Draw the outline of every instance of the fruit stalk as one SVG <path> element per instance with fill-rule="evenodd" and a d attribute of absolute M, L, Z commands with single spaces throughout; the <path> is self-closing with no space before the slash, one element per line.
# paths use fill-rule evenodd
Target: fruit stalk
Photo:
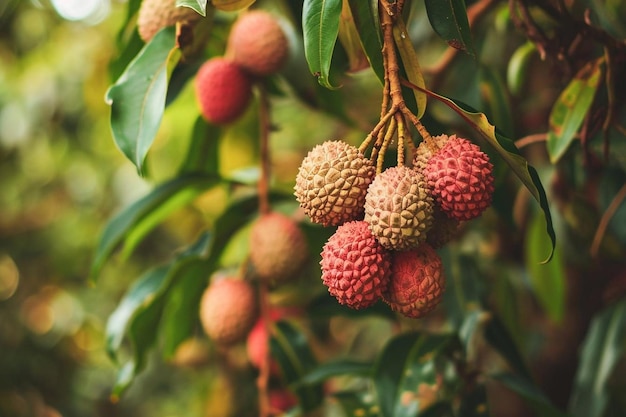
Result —
<path fill-rule="evenodd" d="M 269 142 L 270 123 L 270 106 L 266 90 L 262 84 L 258 83 L 257 87 L 259 98 L 259 117 L 260 129 L 259 133 L 260 149 L 260 164 L 261 171 L 258 183 L 259 205 L 259 211 L 261 215 L 269 213 L 270 207 L 268 192 L 269 188 L 269 180 L 271 173 Z"/>

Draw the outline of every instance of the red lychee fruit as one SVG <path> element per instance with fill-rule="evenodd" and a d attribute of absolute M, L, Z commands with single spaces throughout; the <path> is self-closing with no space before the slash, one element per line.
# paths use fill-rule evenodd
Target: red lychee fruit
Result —
<path fill-rule="evenodd" d="M 308 257 L 308 245 L 305 235 L 294 220 L 287 216 L 277 212 L 262 215 L 253 225 L 250 234 L 250 259 L 258 278 L 262 281 L 268 283 L 279 283 L 296 276 L 305 263 Z"/>
<path fill-rule="evenodd" d="M 427 243 L 422 243 L 418 248 L 410 251 L 396 252 L 392 254 L 390 283 L 383 295 L 384 301 L 388 303 L 392 310 L 411 318 L 420 318 L 434 309 L 441 301 L 445 287 L 445 279 L 441 260 L 437 253 Z"/>
<path fill-rule="evenodd" d="M 431 157 L 423 171 L 437 203 L 448 216 L 458 220 L 470 220 L 481 215 L 491 204 L 494 188 L 493 165 L 489 162 L 489 158 L 479 147 L 468 140 L 451 135 L 445 146 Z"/>
<path fill-rule="evenodd" d="M 379 299 L 389 283 L 390 254 L 382 247 L 376 238 L 372 235 L 368 225 L 365 221 L 351 221 L 340 226 L 323 247 L 321 265 L 323 283 L 327 286 L 330 294 L 336 297 L 340 304 L 346 305 L 354 309 L 361 309 L 371 306 Z"/>
<path fill-rule="evenodd" d="M 150 41 L 157 32 L 165 27 L 172 26 L 178 22 L 195 23 L 203 17 L 189 7 L 176 7 L 176 0 L 143 0 L 139 8 L 137 22 L 138 32 L 142 40 L 146 43 Z"/>
<path fill-rule="evenodd" d="M 296 178 L 295 194 L 301 206 L 314 223 L 319 223 L 325 226 L 337 226 L 349 221 L 362 219 L 364 211 L 363 207 L 367 190 L 375 175 L 375 168 L 370 160 L 366 158 L 357 148 L 342 141 L 327 141 L 314 147 L 303 160 Z"/>
<path fill-rule="evenodd" d="M 287 38 L 276 18 L 268 12 L 260 10 L 254 10 L 241 15 L 232 27 L 228 38 L 226 55 L 232 57 L 233 61 L 251 74 L 258 76 L 266 76 L 278 72 L 286 61 L 288 54 L 288 43 Z"/>
<path fill-rule="evenodd" d="M 227 346 L 235 343 L 244 340 L 258 316 L 258 305 L 256 292 L 252 285 L 246 281 L 235 277 L 216 279 L 210 284 L 202 295 L 200 307 L 200 320 L 205 332 L 216 344 Z"/>
<path fill-rule="evenodd" d="M 298 404 L 298 400 L 296 396 L 289 390 L 285 388 L 271 388 L 268 393 L 268 401 L 271 413 L 274 414 L 284 413 L 294 407 Z"/>
<path fill-rule="evenodd" d="M 201 113 L 208 122 L 218 125 L 228 124 L 239 118 L 246 110 L 252 96 L 252 83 L 248 75 L 235 63 L 222 57 L 215 57 L 208 60 L 199 68 L 196 79 L 195 90 Z"/>
<path fill-rule="evenodd" d="M 427 141 L 425 140 L 420 143 L 415 152 L 413 159 L 413 169 L 423 174 L 426 166 L 431 158 L 439 149 L 443 148 L 449 139 L 448 135 L 443 134 L 441 135 L 431 137 L 432 141 Z"/>

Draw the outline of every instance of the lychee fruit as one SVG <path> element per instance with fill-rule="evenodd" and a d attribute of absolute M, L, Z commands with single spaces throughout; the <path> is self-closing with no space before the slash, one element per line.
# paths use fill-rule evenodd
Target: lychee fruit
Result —
<path fill-rule="evenodd" d="M 426 243 L 430 244 L 435 249 L 441 248 L 455 238 L 459 234 L 459 230 L 461 226 L 461 222 L 454 218 L 449 217 L 435 204 L 433 212 L 433 225 L 427 235 Z"/>
<path fill-rule="evenodd" d="M 235 63 L 222 57 L 215 57 L 208 60 L 199 68 L 196 79 L 195 90 L 201 113 L 208 122 L 218 125 L 228 124 L 239 118 L 246 110 L 252 96 L 252 82 L 248 75 Z"/>
<path fill-rule="evenodd" d="M 397 252 L 392 254 L 390 283 L 383 295 L 384 301 L 389 304 L 392 310 L 411 318 L 420 318 L 434 309 L 441 301 L 445 287 L 445 279 L 441 259 L 432 247 L 423 242 L 416 250 Z"/>
<path fill-rule="evenodd" d="M 250 234 L 250 259 L 257 277 L 262 281 L 268 283 L 278 283 L 293 277 L 301 270 L 308 257 L 308 245 L 305 235 L 294 220 L 287 216 L 276 212 L 272 212 L 261 216 L 253 225 Z"/>
<path fill-rule="evenodd" d="M 200 320 L 206 334 L 218 345 L 228 346 L 238 342 L 244 340 L 258 316 L 258 304 L 255 290 L 251 284 L 242 279 L 232 277 L 216 279 L 210 284 L 202 295 L 200 307 Z"/>
<path fill-rule="evenodd" d="M 270 13 L 259 9 L 241 14 L 231 29 L 227 43 L 227 56 L 232 57 L 233 61 L 251 74 L 258 76 L 266 76 L 278 72 L 285 63 L 288 56 L 288 43 L 287 38 L 276 18 Z"/>
<path fill-rule="evenodd" d="M 494 188 L 493 165 L 489 162 L 489 158 L 476 144 L 452 134 L 444 147 L 431 157 L 424 170 L 425 175 L 436 202 L 447 215 L 458 220 L 470 220 L 479 216 L 491 205 Z"/>
<path fill-rule="evenodd" d="M 143 0 L 139 8 L 137 22 L 138 32 L 142 40 L 146 43 L 150 41 L 157 32 L 166 27 L 175 25 L 178 22 L 195 23 L 203 17 L 189 7 L 176 7 L 176 0 Z"/>
<path fill-rule="evenodd" d="M 416 149 L 413 159 L 413 169 L 414 169 L 423 174 L 426 166 L 433 155 L 439 150 L 445 146 L 449 138 L 449 135 L 441 134 L 443 135 L 431 136 L 432 141 L 423 140 Z"/>
<path fill-rule="evenodd" d="M 298 404 L 298 399 L 291 391 L 286 388 L 271 388 L 268 393 L 268 402 L 272 415 L 277 414 L 283 413 L 289 410 L 294 407 Z"/>
<path fill-rule="evenodd" d="M 321 258 L 322 281 L 327 286 L 330 294 L 337 298 L 338 302 L 354 309 L 360 309 L 368 307 L 376 303 L 389 283 L 390 254 L 385 250 L 371 233 L 368 224 L 364 221 L 352 221 L 339 226 L 323 247 Z"/>
<path fill-rule="evenodd" d="M 387 169 L 377 176 L 368 189 L 365 201 L 365 220 L 369 225 L 372 233 L 385 248 L 392 250 L 406 250 L 417 247 L 420 243 L 426 240 L 427 234 L 433 223 L 433 203 L 432 198 L 428 192 L 426 183 L 422 175 L 405 166 L 396 166 Z"/>
<path fill-rule="evenodd" d="M 301 206 L 313 222 L 328 226 L 336 226 L 349 221 L 362 219 L 364 210 L 363 206 L 367 189 L 375 175 L 375 169 L 372 162 L 368 159 L 355 147 L 345 142 L 338 141 L 327 141 L 314 147 L 303 160 L 296 178 L 295 194 Z"/>

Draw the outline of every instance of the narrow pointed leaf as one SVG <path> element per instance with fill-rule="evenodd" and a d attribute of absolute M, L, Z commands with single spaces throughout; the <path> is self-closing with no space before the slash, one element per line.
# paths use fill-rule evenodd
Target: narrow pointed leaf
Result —
<path fill-rule="evenodd" d="M 216 9 L 229 12 L 241 10 L 248 7 L 252 5 L 256 0 L 211 0 L 212 4 Z"/>
<path fill-rule="evenodd" d="M 302 18 L 305 56 L 311 73 L 316 76 L 320 85 L 330 89 L 337 88 L 330 83 L 330 70 L 333 53 L 338 34 L 342 4 L 342 0 L 304 0 Z"/>
<path fill-rule="evenodd" d="M 347 1 L 344 0 L 341 14 L 338 34 L 338 38 L 348 59 L 348 72 L 355 73 L 360 71 L 370 66 L 369 62 L 363 50 L 359 35 L 352 12 Z"/>
<path fill-rule="evenodd" d="M 567 417 L 566 413 L 558 409 L 539 388 L 526 378 L 516 375 L 508 373 L 503 373 L 490 376 L 491 378 L 501 383 L 522 397 L 534 410 L 537 417 Z"/>
<path fill-rule="evenodd" d="M 187 7 L 191 8 L 201 15 L 206 17 L 207 6 L 208 0 L 176 0 L 176 7 Z"/>
<path fill-rule="evenodd" d="M 137 168 L 141 172 L 145 171 L 145 158 L 154 140 L 160 125 L 164 110 L 169 78 L 174 67 L 179 61 L 181 54 L 175 44 L 175 27 L 168 27 L 158 32 L 149 43 L 145 45 L 116 82 L 106 93 L 106 101 L 111 107 L 111 116 L 110 121 L 115 143 L 124 154 Z"/>
<path fill-rule="evenodd" d="M 425 111 L 427 103 L 427 96 L 422 90 L 425 89 L 425 83 L 419 63 L 418 56 L 408 35 L 407 29 L 401 17 L 399 15 L 393 28 L 394 40 L 398 49 L 408 80 L 413 84 L 423 89 L 413 89 L 417 106 L 417 117 L 421 119 Z"/>
<path fill-rule="evenodd" d="M 550 126 L 547 142 L 547 148 L 552 163 L 558 162 L 570 145 L 583 122 L 593 102 L 599 84 L 602 78 L 604 57 L 587 64 L 571 81 L 560 95 L 552 109 L 549 120 Z"/>
<path fill-rule="evenodd" d="M 348 0 L 356 28 L 359 34 L 359 39 L 371 67 L 381 83 L 384 84 L 384 70 L 382 52 L 382 41 L 380 24 L 378 12 L 378 0 Z"/>
<path fill-rule="evenodd" d="M 464 0 L 425 0 L 426 9 L 429 20 L 435 32 L 451 46 L 467 53 L 473 57 L 475 54 Z"/>
<path fill-rule="evenodd" d="M 358 376 L 371 376 L 372 364 L 368 363 L 344 359 L 344 360 L 333 361 L 324 363 L 318 366 L 310 372 L 305 375 L 300 381 L 300 383 L 309 384 L 315 384 L 323 382 L 332 377 L 347 375 Z"/>
<path fill-rule="evenodd" d="M 583 343 L 580 363 L 577 371 L 570 403 L 569 410 L 573 417 L 599 417 L 605 415 L 609 401 L 609 393 L 607 386 L 618 362 L 623 358 L 626 351 L 626 300 L 623 300 L 608 307 L 594 318 Z"/>
<path fill-rule="evenodd" d="M 222 130 L 219 126 L 207 123 L 200 115 L 196 120 L 187 154 L 179 170 L 180 173 L 200 173 L 217 176 L 219 172 L 219 140 Z"/>

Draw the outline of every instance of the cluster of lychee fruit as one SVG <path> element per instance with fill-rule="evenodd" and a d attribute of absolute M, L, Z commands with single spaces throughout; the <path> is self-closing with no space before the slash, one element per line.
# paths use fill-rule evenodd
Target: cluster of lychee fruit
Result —
<path fill-rule="evenodd" d="M 287 38 L 278 21 L 271 13 L 261 10 L 253 10 L 241 14 L 230 30 L 224 56 L 216 56 L 209 59 L 199 68 L 196 79 L 196 95 L 202 116 L 209 122 L 218 125 L 228 124 L 238 119 L 246 111 L 252 96 L 252 89 L 256 79 L 274 74 L 282 68 L 288 56 L 288 43 Z"/>
<path fill-rule="evenodd" d="M 338 227 L 323 247 L 321 264 L 322 280 L 330 292 L 340 303 L 355 309 L 367 308 L 382 298 L 392 309 L 412 318 L 418 318 L 433 310 L 440 303 L 445 287 L 445 279 L 441 259 L 435 250 L 453 238 L 462 222 L 478 217 L 491 204 L 494 188 L 493 167 L 488 157 L 476 144 L 455 135 L 441 135 L 423 140 L 415 151 L 411 167 L 401 165 L 390 167 L 377 174 L 374 163 L 357 148 L 343 141 L 328 141 L 314 147 L 303 160 L 296 177 L 295 194 L 301 206 L 314 223 Z"/>

